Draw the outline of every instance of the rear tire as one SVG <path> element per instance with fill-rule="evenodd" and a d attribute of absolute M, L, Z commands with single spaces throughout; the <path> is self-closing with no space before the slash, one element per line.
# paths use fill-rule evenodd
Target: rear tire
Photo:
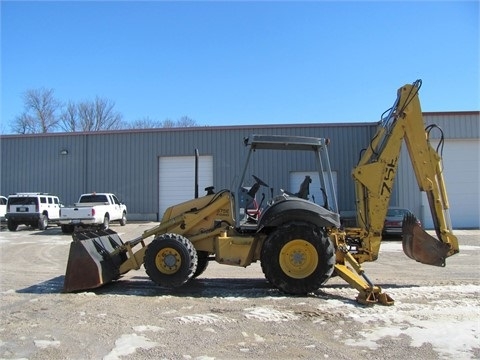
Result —
<path fill-rule="evenodd" d="M 123 211 L 122 216 L 120 220 L 120 224 L 121 226 L 125 226 L 127 222 L 127 219 L 125 211 L 124 213 Z"/>
<path fill-rule="evenodd" d="M 197 251 L 197 259 L 198 257 L 197 267 L 195 272 L 191 279 L 196 278 L 202 274 L 207 268 L 209 263 L 208 257 L 209 253 L 205 251 Z"/>
<path fill-rule="evenodd" d="M 39 230 L 46 230 L 48 226 L 48 216 L 44 214 L 41 214 L 38 222 L 38 226 Z"/>
<path fill-rule="evenodd" d="M 109 227 L 109 217 L 107 213 L 104 217 L 103 224 L 101 225 L 101 229 L 103 230 L 107 230 Z"/>
<path fill-rule="evenodd" d="M 303 295 L 315 291 L 330 278 L 333 272 L 336 259 L 333 244 L 325 234 L 323 230 L 312 224 L 300 222 L 291 222 L 278 227 L 264 242 L 261 253 L 261 266 L 266 279 L 273 285 L 285 293 L 297 295 Z"/>
<path fill-rule="evenodd" d="M 16 222 L 9 220 L 7 222 L 7 227 L 9 230 L 10 231 L 16 231 L 18 226 L 18 224 Z"/>
<path fill-rule="evenodd" d="M 152 281 L 161 286 L 170 287 L 178 287 L 184 284 L 193 277 L 196 271 L 198 259 L 196 250 L 191 242 L 186 238 L 180 235 L 170 233 L 157 236 L 148 246 L 145 252 L 144 259 L 144 265 L 146 272 Z"/>

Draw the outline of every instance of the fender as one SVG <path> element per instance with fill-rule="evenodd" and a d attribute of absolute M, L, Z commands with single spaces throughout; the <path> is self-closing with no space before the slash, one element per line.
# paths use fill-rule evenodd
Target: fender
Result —
<path fill-rule="evenodd" d="M 263 228 L 276 227 L 286 222 L 293 221 L 306 221 L 314 224 L 320 227 L 340 227 L 340 218 L 339 214 L 330 211 L 312 202 L 296 197 L 280 197 L 275 200 L 273 204 L 266 208 L 262 213 L 259 223 L 258 231 L 261 232 Z"/>

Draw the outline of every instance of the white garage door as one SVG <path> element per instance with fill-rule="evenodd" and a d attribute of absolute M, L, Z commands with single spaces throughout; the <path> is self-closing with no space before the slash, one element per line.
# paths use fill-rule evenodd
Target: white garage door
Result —
<path fill-rule="evenodd" d="M 444 146 L 443 153 L 444 175 L 450 207 L 450 212 L 453 228 L 480 228 L 480 140 L 446 140 Z M 422 202 L 424 210 L 425 228 L 433 228 L 433 223 L 425 194 L 423 194 Z"/>
<path fill-rule="evenodd" d="M 322 206 L 324 205 L 324 197 L 320 189 L 320 182 L 319 177 L 317 172 L 291 172 L 289 182 L 289 192 L 294 193 L 298 192 L 302 183 L 305 179 L 305 176 L 310 176 L 312 181 L 310 184 L 310 194 L 308 200 L 316 203 Z M 335 190 L 337 188 L 337 172 L 332 172 L 333 181 Z M 327 196 L 329 200 L 333 198 L 331 194 L 327 191 Z"/>
<path fill-rule="evenodd" d="M 180 156 L 178 157 L 159 157 L 159 215 L 160 221 L 167 207 L 195 198 L 195 156 Z M 209 186 L 213 186 L 213 156 L 200 156 L 198 165 L 199 179 L 198 194 L 201 196 L 206 195 L 204 189 Z"/>

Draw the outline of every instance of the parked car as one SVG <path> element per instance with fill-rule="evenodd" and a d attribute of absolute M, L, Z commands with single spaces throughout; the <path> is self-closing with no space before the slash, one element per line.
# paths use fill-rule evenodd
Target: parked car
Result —
<path fill-rule="evenodd" d="M 387 214 L 385 219 L 383 231 L 383 235 L 395 235 L 400 236 L 402 233 L 403 220 L 406 214 L 413 214 L 410 210 L 398 207 L 388 207 Z M 421 225 L 419 220 L 417 219 L 418 224 Z"/>
<path fill-rule="evenodd" d="M 69 233 L 73 232 L 76 227 L 81 227 L 85 228 L 92 227 L 99 227 L 103 229 L 108 229 L 111 221 L 118 221 L 122 227 L 127 223 L 127 208 L 125 204 L 121 203 L 115 195 L 111 193 L 88 193 L 81 195 L 77 203 L 71 206 L 61 208 L 60 221 L 62 232 Z"/>
<path fill-rule="evenodd" d="M 3 222 L 5 221 L 6 207 L 7 201 L 7 197 L 3 196 L 0 196 L 0 221 Z"/>
<path fill-rule="evenodd" d="M 47 228 L 50 222 L 57 222 L 60 217 L 60 208 L 61 206 L 59 198 L 57 196 L 45 193 L 17 193 L 8 196 L 6 212 L 7 226 L 10 231 L 16 231 L 18 225 L 22 224 L 43 230 Z"/>

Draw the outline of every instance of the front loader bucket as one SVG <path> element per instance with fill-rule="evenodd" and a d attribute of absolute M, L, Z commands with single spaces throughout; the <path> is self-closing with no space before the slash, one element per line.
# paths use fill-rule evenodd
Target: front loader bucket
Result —
<path fill-rule="evenodd" d="M 410 214 L 405 216 L 403 223 L 403 231 L 402 240 L 403 250 L 406 255 L 412 259 L 425 264 L 445 267 L 445 261 L 449 249 L 448 245 L 438 240 L 424 231 L 418 223 L 416 217 Z"/>
<path fill-rule="evenodd" d="M 118 251 L 112 255 L 113 251 L 124 244 L 117 233 L 112 230 L 87 231 L 79 231 L 72 234 L 73 240 L 71 244 L 64 282 L 64 292 L 71 292 L 96 288 L 101 286 L 116 279 L 120 276 L 119 272 L 119 268 L 122 262 L 126 261 L 126 255 L 124 251 Z"/>

